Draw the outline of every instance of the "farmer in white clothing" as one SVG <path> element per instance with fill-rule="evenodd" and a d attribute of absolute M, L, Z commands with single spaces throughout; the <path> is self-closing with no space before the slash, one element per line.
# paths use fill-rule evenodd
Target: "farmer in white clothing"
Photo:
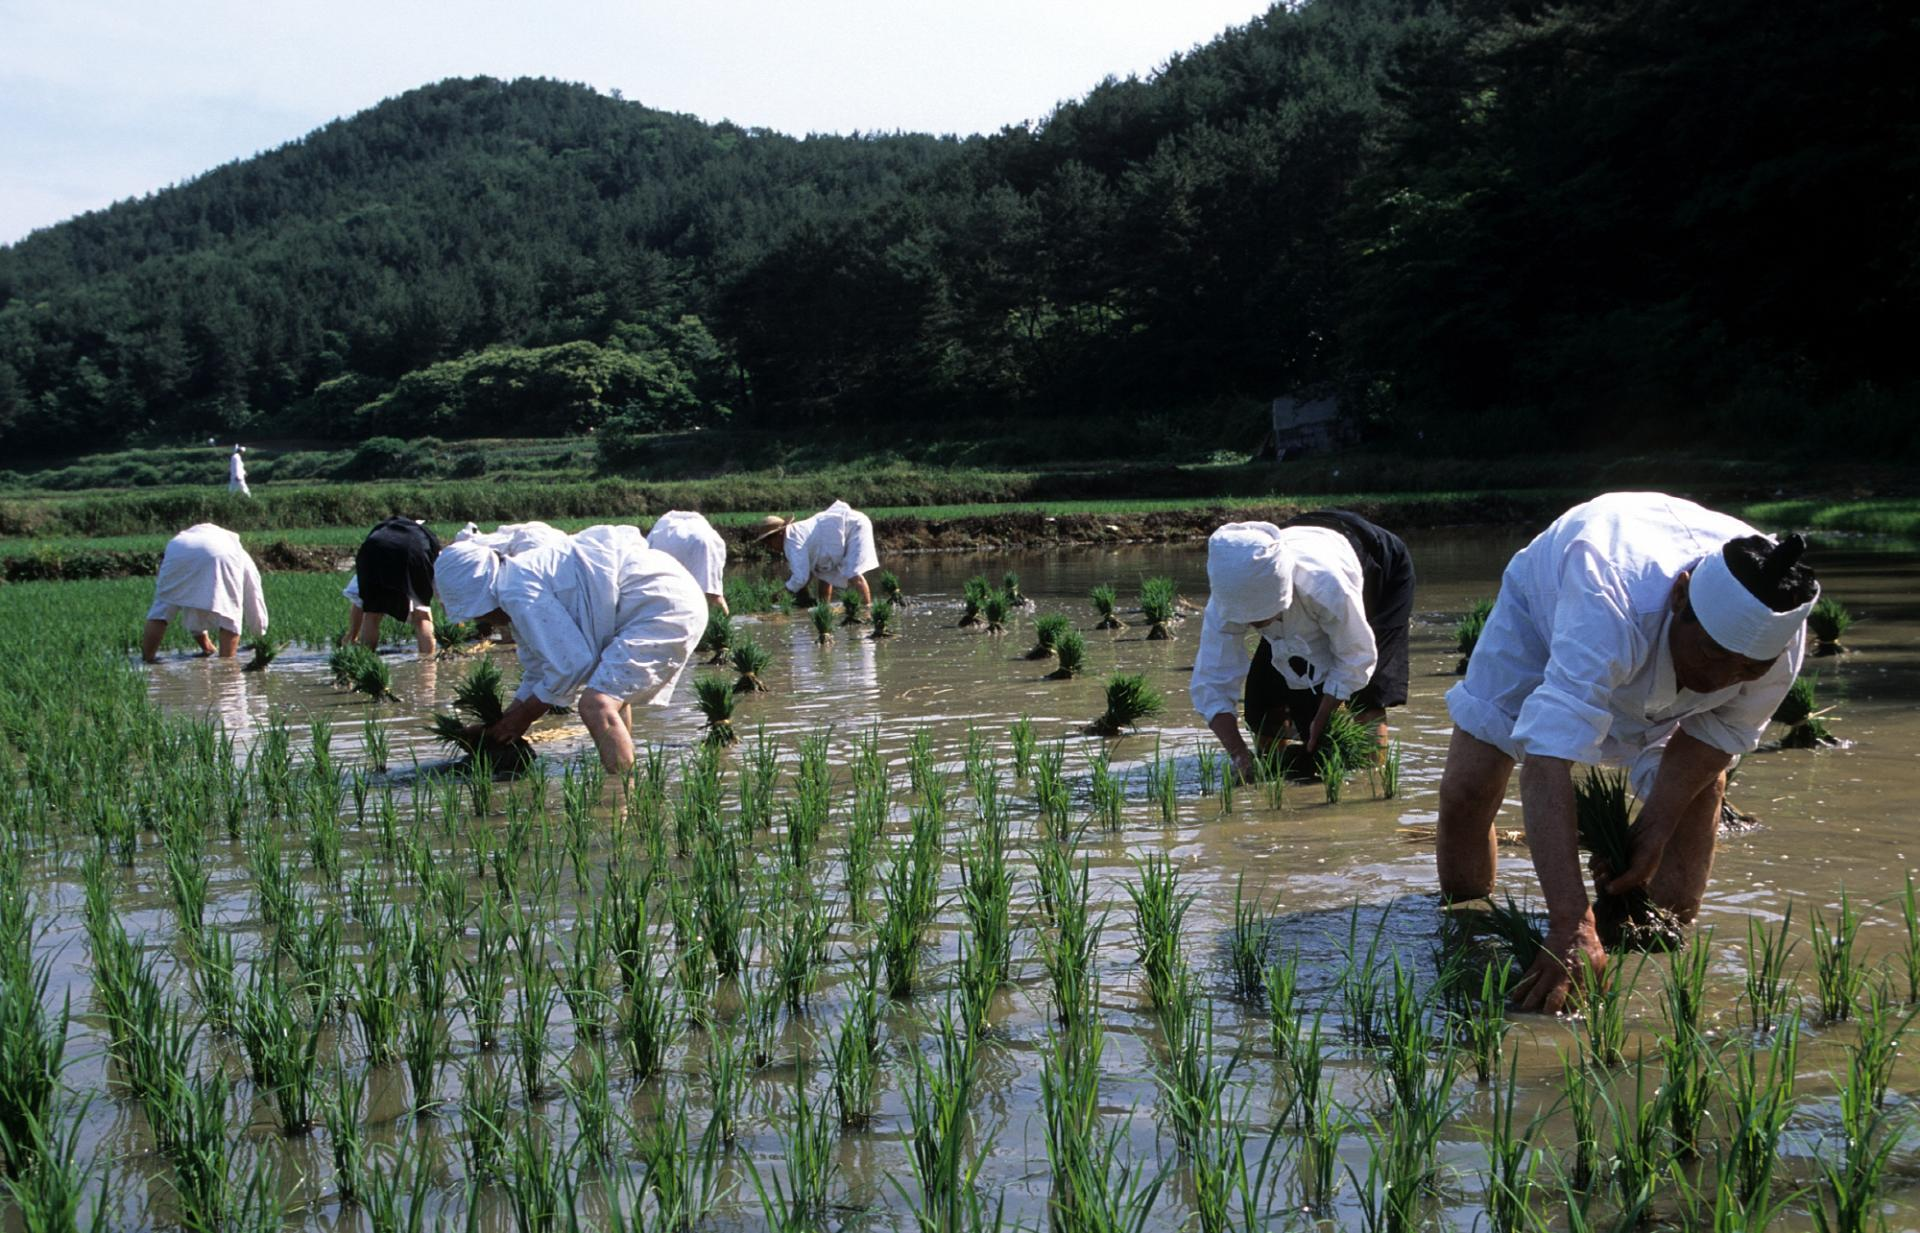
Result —
<path fill-rule="evenodd" d="M 512 557 L 540 548 L 564 543 L 570 538 L 568 534 L 538 520 L 520 523 L 502 524 L 494 532 L 480 532 L 474 524 L 470 523 L 453 537 L 455 543 L 477 540 L 493 548 L 502 555 Z"/>
<path fill-rule="evenodd" d="M 673 510 L 661 515 L 646 536 L 648 545 L 674 558 L 691 574 L 706 596 L 709 603 L 724 612 L 729 611 L 724 593 L 724 572 L 727 554 L 727 543 L 705 518 L 697 512 Z"/>
<path fill-rule="evenodd" d="M 1218 738 L 1242 780 L 1255 777 L 1255 755 L 1242 738 L 1237 711 L 1244 686 L 1246 716 L 1261 755 L 1266 756 L 1290 733 L 1311 759 L 1333 710 L 1344 704 L 1363 723 L 1381 724 L 1387 708 L 1404 705 L 1408 695 L 1408 637 L 1415 581 L 1410 555 L 1400 538 L 1353 513 L 1327 509 L 1302 515 L 1280 526 L 1260 521 L 1226 524 L 1209 537 L 1209 596 L 1190 684 L 1192 704 Z M 1250 661 L 1245 642 L 1249 631 L 1262 635 Z"/>
<path fill-rule="evenodd" d="M 532 722 L 556 705 L 576 705 L 608 772 L 623 773 L 634 765 L 630 704 L 665 706 L 705 627 L 708 611 L 698 585 L 674 559 L 647 547 L 643 536 L 633 527 L 597 526 L 545 547 L 507 558 L 479 538 L 459 541 L 442 550 L 435 567 L 437 590 L 450 619 L 514 624 L 523 676 L 514 701 L 499 724 L 486 734 L 489 744 L 508 745 L 522 737 Z"/>
<path fill-rule="evenodd" d="M 243 459 L 244 447 L 236 443 L 229 460 L 229 493 L 250 497 L 250 490 L 247 483 L 246 472 Z"/>
<path fill-rule="evenodd" d="M 1560 1011 L 1581 966 L 1599 974 L 1607 959 L 1579 864 L 1572 769 L 1576 763 L 1625 765 L 1643 806 L 1632 832 L 1632 867 L 1595 873 L 1613 896 L 1644 887 L 1652 903 L 1689 923 L 1698 910 L 1708 880 L 1727 769 L 1734 757 L 1756 747 L 1769 718 L 1798 671 L 1804 652 L 1804 621 L 1819 591 L 1797 535 L 1778 543 L 1733 518 L 1658 492 L 1604 495 L 1568 511 L 1512 559 L 1465 677 L 1446 697 L 1455 724 L 1441 786 L 1437 856 L 1441 893 L 1457 901 L 1491 894 L 1496 866 L 1495 819 L 1514 765 L 1521 762 L 1522 821 L 1548 910 L 1548 944 L 1515 988 L 1521 1010 Z"/>
<path fill-rule="evenodd" d="M 784 555 L 791 573 L 786 585 L 801 607 L 810 607 L 814 601 L 808 586 L 814 582 L 820 583 L 820 603 L 831 603 L 834 588 L 853 587 L 870 606 L 873 598 L 864 574 L 878 567 L 871 519 L 838 500 L 817 515 L 796 521 L 769 514 L 755 540 L 768 544 L 777 555 Z"/>
<path fill-rule="evenodd" d="M 237 535 L 210 522 L 192 526 L 169 540 L 158 572 L 155 601 L 148 614 L 142 638 L 142 659 L 154 663 L 169 622 L 178 620 L 194 635 L 203 655 L 234 658 L 242 631 L 265 632 L 268 621 L 259 572 Z M 208 633 L 219 630 L 218 650 Z"/>

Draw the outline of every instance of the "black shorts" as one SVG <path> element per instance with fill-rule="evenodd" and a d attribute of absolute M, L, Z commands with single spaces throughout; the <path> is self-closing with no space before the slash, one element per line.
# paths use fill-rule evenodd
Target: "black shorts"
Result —
<path fill-rule="evenodd" d="M 362 610 L 407 622 L 415 605 L 428 606 L 434 594 L 434 565 L 441 548 L 432 531 L 408 518 L 390 517 L 373 528 L 356 553 L 356 568 Z"/>
<path fill-rule="evenodd" d="M 1299 515 L 1281 526 L 1315 526 L 1341 531 L 1353 546 L 1362 568 L 1364 611 L 1376 644 L 1377 659 L 1373 676 L 1349 699 L 1349 708 L 1358 712 L 1405 705 L 1408 695 L 1409 665 L 1409 632 L 1416 577 L 1407 547 L 1397 536 L 1348 511 L 1326 510 Z M 1245 688 L 1245 712 L 1249 727 L 1261 738 L 1278 738 L 1290 722 L 1295 732 L 1304 735 L 1318 711 L 1322 690 L 1291 688 L 1272 661 L 1272 645 L 1262 637 L 1254 653 Z M 1304 675 L 1308 664 L 1292 664 L 1298 675 Z"/>

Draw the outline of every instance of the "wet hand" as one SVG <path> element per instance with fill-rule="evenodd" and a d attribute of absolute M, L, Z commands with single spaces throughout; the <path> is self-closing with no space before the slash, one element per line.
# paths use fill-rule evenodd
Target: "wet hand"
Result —
<path fill-rule="evenodd" d="M 1592 916 L 1589 912 L 1572 928 L 1551 928 L 1542 948 L 1527 971 L 1514 986 L 1511 996 L 1512 1009 L 1524 1013 L 1560 1014 L 1577 987 L 1586 981 L 1603 979 L 1607 957 L 1598 937 Z"/>
<path fill-rule="evenodd" d="M 1323 711 L 1317 715 L 1310 725 L 1306 737 L 1305 748 L 1308 755 L 1316 754 L 1327 723 L 1327 713 Z"/>
<path fill-rule="evenodd" d="M 1243 785 L 1256 783 L 1259 778 L 1259 766 L 1251 751 L 1244 751 L 1231 755 L 1232 769 L 1238 783 Z"/>

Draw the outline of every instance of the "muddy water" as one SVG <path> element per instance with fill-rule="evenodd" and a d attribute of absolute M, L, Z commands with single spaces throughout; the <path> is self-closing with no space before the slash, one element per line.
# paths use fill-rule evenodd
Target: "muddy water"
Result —
<path fill-rule="evenodd" d="M 1379 800 L 1360 779 L 1332 806 L 1311 786 L 1294 787 L 1278 810 L 1258 791 L 1241 790 L 1231 809 L 1200 791 L 1197 751 L 1211 740 L 1185 702 L 1198 615 L 1164 642 L 1093 631 L 1087 588 L 1108 581 L 1129 597 L 1142 576 L 1170 574 L 1188 597 L 1205 597 L 1204 557 L 1193 547 L 891 560 L 913 602 L 887 642 L 847 635 L 817 647 L 809 623 L 775 617 L 744 619 L 777 652 L 767 694 L 745 700 L 737 726 L 762 724 L 791 750 L 797 735 L 831 725 L 839 746 L 872 729 L 902 779 L 907 737 L 924 725 L 958 778 L 970 725 L 992 735 L 1005 768 L 1008 726 L 1029 715 L 1043 741 L 1063 739 L 1079 785 L 1097 741 L 1078 732 L 1101 708 L 1101 680 L 1112 670 L 1145 671 L 1167 696 L 1167 714 L 1108 746 L 1115 769 L 1133 772 L 1125 828 L 1087 836 L 1094 908 L 1112 907 L 1100 953 L 1102 1017 L 1109 1029 L 1102 1100 L 1140 1162 L 1173 1161 L 1171 1138 L 1157 1128 L 1151 1063 L 1157 1035 L 1139 989 L 1126 888 L 1143 853 L 1170 855 L 1196 897 L 1186 921 L 1186 953 L 1214 1002 L 1223 1049 L 1244 1044 L 1249 1119 L 1265 1133 L 1282 1098 L 1261 1012 L 1230 997 L 1224 947 L 1238 882 L 1274 904 L 1274 940 L 1302 953 L 1302 999 L 1333 1004 L 1351 930 L 1429 971 L 1439 923 L 1429 829 L 1449 726 L 1440 697 L 1455 679 L 1452 624 L 1476 597 L 1487 595 L 1523 534 L 1477 531 L 1409 536 L 1421 576 L 1412 637 L 1412 700 L 1392 718 L 1405 755 L 1400 796 Z M 1777 920 L 1792 904 L 1796 931 L 1845 892 L 1868 916 L 1861 936 L 1869 962 L 1896 966 L 1904 935 L 1895 898 L 1920 857 L 1920 614 L 1920 557 L 1827 549 L 1814 561 L 1828 590 L 1865 617 L 1849 634 L 1850 656 L 1813 662 L 1846 749 L 1758 752 L 1740 767 L 1733 799 L 1762 825 L 1723 839 L 1702 921 L 1714 953 L 1709 1014 L 1716 1036 L 1733 1041 L 1748 919 Z M 393 658 L 398 703 L 373 706 L 331 690 L 321 654 L 294 650 L 260 676 L 201 661 L 172 660 L 153 670 L 153 694 L 168 707 L 210 715 L 250 740 L 276 715 L 302 729 L 316 716 L 333 723 L 336 758 L 353 763 L 370 712 L 390 737 L 392 775 L 404 790 L 415 770 L 446 759 L 422 729 L 433 704 L 444 705 L 463 666 Z M 982 1182 L 1005 1195 L 1008 1220 L 1044 1223 L 1048 1180 L 1037 1058 L 1048 1027 L 1046 982 L 1027 928 L 1016 937 L 1015 988 L 1004 996 L 976 1089 L 975 1113 L 993 1148 Z M 954 627 L 962 581 L 1010 568 L 1042 611 L 1067 611 L 1086 629 L 1092 671 L 1081 681 L 1051 682 L 1023 655 L 1032 639 L 1024 617 L 1001 639 Z M 834 1225 L 910 1228 L 905 1109 L 897 1068 L 887 1076 L 874 1129 L 840 1136 L 843 1198 Z M 1818 1027 L 1810 1014 L 1787 1170 L 1798 1183 L 1812 1180 L 1808 1160 L 1834 1133 L 1831 1079 L 1855 1030 Z M 1470 1228 L 1479 1214 L 1483 1153 L 1472 1129 L 1485 1116 L 1486 1093 L 1463 1080 L 1461 1114 L 1447 1132 L 1441 1161 L 1455 1170 L 1438 1207 L 1448 1224 Z M 1557 1097 L 1559 1050 L 1572 1048 L 1578 1025 L 1530 1018 L 1515 1029 L 1528 1111 L 1550 1112 Z M 403 1115 L 403 1076 L 369 1099 L 382 1136 L 421 1135 L 445 1155 L 442 1192 L 450 1216 L 461 1208 L 456 1120 L 415 1126 Z M 794 1095 L 791 1065 L 758 1076 L 741 1145 L 763 1171 L 778 1168 L 777 1118 Z M 959 911 L 949 902 L 936 924 L 932 992 L 893 1014 L 895 1062 L 938 999 L 958 950 Z M 671 706 L 637 715 L 637 737 L 682 750 L 698 739 L 701 724 L 684 681 Z M 1343 1046 L 1335 1056 L 1336 1097 L 1358 1110 L 1383 1109 L 1382 1081 L 1364 1053 Z M 89 1126 L 107 1149 L 140 1161 L 144 1135 L 129 1105 L 94 1110 Z M 1146 798 L 1145 768 L 1155 757 L 1176 759 L 1183 794 L 1172 826 Z M 1896 1156 L 1895 1226 L 1920 1215 L 1920 1139 Z M 831 986 L 789 1040 L 820 1055 L 845 1003 Z M 248 920 L 247 875 L 237 855 L 214 880 L 233 889 L 209 918 Z M 544 723 L 540 743 L 553 764 L 588 748 L 576 720 Z M 1637 1040 L 1659 1023 L 1657 961 L 1639 979 L 1632 1012 Z M 721 1228 L 764 1223 L 736 1158 L 736 1195 L 714 1218 Z M 1522 848 L 1503 848 L 1502 891 L 1525 903 L 1535 885 Z M 1176 1169 L 1148 1226 L 1177 1229 L 1191 1216 Z M 170 929 L 163 886 L 123 897 L 158 934 Z M 700 1051 L 692 1048 L 663 1089 L 699 1100 Z M 314 1181 L 309 1216 L 323 1227 L 358 1227 Z M 325 1177 L 319 1135 L 288 1150 L 308 1172 Z M 1033 918 L 1031 866 L 1022 860 L 1016 890 L 1016 918 Z M 69 933 L 63 979 L 84 994 L 82 949 Z M 1920 1073 L 1903 1061 L 1892 1084 L 1898 1104 L 1920 1088 Z M 1018 784 L 1016 837 L 1033 833 L 1029 785 Z M 1364 1175 L 1367 1146 L 1356 1131 L 1344 1147 L 1345 1160 Z M 1359 1221 L 1350 1183 L 1333 1218 L 1344 1227 Z M 830 982 L 844 977 L 852 939 L 842 931 Z M 1551 1116 L 1544 1138 L 1564 1148 L 1568 1127 Z M 810 1084 L 818 1099 L 825 1065 L 820 1056 Z M 489 1223 L 508 1224 L 506 1208 L 489 1206 Z M 1499 825 L 1520 825 L 1513 799 Z M 1273 1200 L 1284 1214 L 1291 1190 L 1283 1185 Z"/>

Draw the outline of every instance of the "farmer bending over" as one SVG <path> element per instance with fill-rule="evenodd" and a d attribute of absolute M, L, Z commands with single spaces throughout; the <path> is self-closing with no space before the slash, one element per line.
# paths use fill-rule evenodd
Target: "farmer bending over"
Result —
<path fill-rule="evenodd" d="M 1334 710 L 1344 703 L 1361 722 L 1377 724 L 1383 741 L 1385 709 L 1406 703 L 1408 684 L 1408 635 L 1415 577 L 1410 557 L 1401 539 L 1354 514 L 1329 509 L 1301 515 L 1279 526 L 1264 522 L 1227 523 L 1210 537 L 1208 549 L 1209 596 L 1190 685 L 1192 703 L 1222 744 L 1243 781 L 1255 777 L 1255 756 L 1241 736 L 1236 710 L 1244 682 L 1246 718 L 1264 757 L 1290 732 L 1312 757 Z M 1244 637 L 1250 629 L 1262 635 L 1249 663 Z"/>
<path fill-rule="evenodd" d="M 1689 924 L 1698 911 L 1710 870 L 1726 770 L 1734 756 L 1752 750 L 1803 660 L 1805 619 L 1820 591 L 1796 535 L 1777 543 L 1737 520 L 1663 493 L 1607 494 L 1569 510 L 1511 559 L 1465 678 L 1446 695 L 1454 726 L 1441 786 L 1437 849 L 1440 888 L 1451 901 L 1489 896 L 1496 869 L 1495 819 L 1513 766 L 1520 761 L 1523 826 L 1549 912 L 1547 946 L 1514 988 L 1518 1009 L 1559 1012 L 1582 964 L 1597 976 L 1607 959 L 1580 868 L 1572 771 L 1574 763 L 1626 765 L 1643 808 L 1631 834 L 1632 867 L 1594 872 L 1611 895 L 1645 887 L 1651 902 Z"/>
<path fill-rule="evenodd" d="M 724 592 L 724 571 L 727 553 L 726 542 L 705 518 L 697 512 L 674 510 L 661 515 L 646 536 L 647 545 L 672 557 L 684 567 L 700 586 L 710 604 L 725 612 L 729 611 Z"/>
<path fill-rule="evenodd" d="M 820 603 L 831 603 L 834 589 L 852 587 L 869 606 L 873 598 L 864 574 L 879 567 L 870 517 L 849 507 L 844 501 L 837 501 L 818 514 L 798 521 L 769 514 L 755 540 L 766 543 L 777 556 L 784 555 L 791 571 L 786 587 L 803 609 L 814 602 L 808 586 L 815 581 L 820 582 Z"/>
<path fill-rule="evenodd" d="M 489 745 L 506 746 L 521 738 L 532 723 L 553 706 L 576 705 L 608 772 L 622 774 L 634 765 L 630 704 L 665 706 L 705 627 L 708 611 L 698 585 L 673 558 L 650 548 L 634 527 L 596 526 L 548 546 L 507 558 L 479 538 L 452 544 L 441 553 L 434 569 L 438 590 L 449 619 L 512 623 L 523 674 L 515 699 L 500 722 L 484 735 Z"/>
<path fill-rule="evenodd" d="M 177 620 L 192 633 L 205 657 L 217 654 L 208 631 L 219 630 L 218 657 L 234 658 L 242 630 L 265 632 L 268 621 L 259 572 L 236 534 L 210 523 L 198 523 L 170 539 L 158 571 L 155 601 L 148 614 L 142 637 L 142 660 L 154 663 L 169 622 Z"/>
<path fill-rule="evenodd" d="M 436 536 L 420 521 L 392 516 L 372 528 L 356 554 L 356 573 L 342 593 L 351 603 L 348 638 L 370 648 L 379 646 L 381 620 L 386 616 L 414 626 L 418 654 L 431 657 L 437 648 L 430 604 L 433 593 L 433 565 L 442 548 Z"/>

